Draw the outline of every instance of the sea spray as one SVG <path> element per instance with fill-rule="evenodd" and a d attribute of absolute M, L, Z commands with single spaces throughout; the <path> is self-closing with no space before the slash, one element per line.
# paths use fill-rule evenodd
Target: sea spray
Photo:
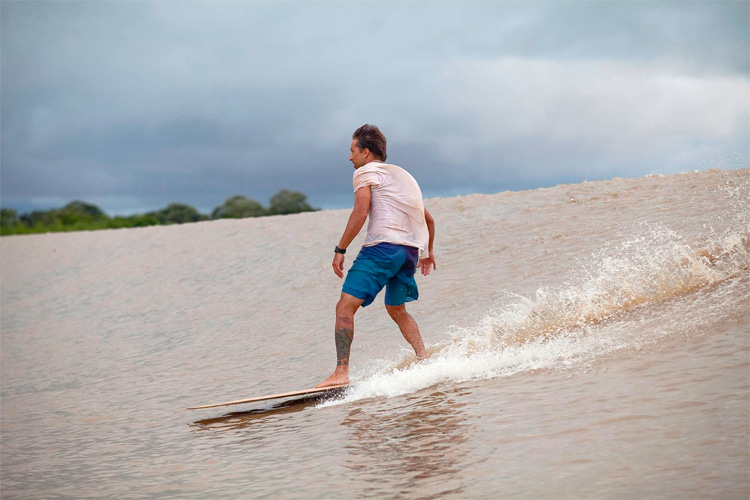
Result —
<path fill-rule="evenodd" d="M 425 362 L 415 364 L 413 354 L 406 355 L 399 363 L 376 367 L 370 366 L 347 393 L 343 402 L 381 396 L 390 397 L 410 393 L 446 382 L 455 383 L 508 376 L 540 369 L 563 368 L 624 348 L 640 348 L 643 343 L 655 340 L 660 332 L 653 332 L 654 339 L 637 338 L 629 332 L 642 330 L 632 327 L 634 313 L 733 279 L 750 268 L 749 236 L 747 232 L 731 232 L 706 238 L 699 244 L 689 242 L 677 232 L 658 224 L 644 224 L 644 234 L 615 245 L 607 245 L 593 255 L 557 287 L 541 287 L 530 298 L 502 290 L 501 303 L 471 327 L 451 327 L 451 339 L 428 349 L 431 357 Z"/>

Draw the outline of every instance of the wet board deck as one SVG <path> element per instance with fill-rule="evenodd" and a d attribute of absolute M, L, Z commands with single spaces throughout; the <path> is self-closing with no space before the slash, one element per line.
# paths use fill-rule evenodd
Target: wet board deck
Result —
<path fill-rule="evenodd" d="M 346 385 L 339 385 L 322 388 L 307 389 L 271 395 L 226 402 L 192 407 L 188 407 L 187 410 L 192 410 L 234 405 L 277 399 L 288 398 L 306 395 L 320 394 L 329 392 L 339 391 L 349 386 L 345 384 Z"/>

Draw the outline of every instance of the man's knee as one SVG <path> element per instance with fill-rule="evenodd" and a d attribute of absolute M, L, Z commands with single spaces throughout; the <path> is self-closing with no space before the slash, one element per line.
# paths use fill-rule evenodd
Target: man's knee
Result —
<path fill-rule="evenodd" d="M 336 306 L 336 316 L 353 316 L 356 312 L 359 307 L 364 301 L 346 293 L 342 293 L 340 298 Z"/>
<path fill-rule="evenodd" d="M 340 300 L 336 306 L 336 317 L 344 317 L 353 316 L 356 310 L 351 307 L 351 305 L 344 301 Z"/>
<path fill-rule="evenodd" d="M 397 306 L 386 305 L 386 309 L 390 316 L 394 321 L 399 322 L 400 320 L 408 315 L 404 304 Z"/>

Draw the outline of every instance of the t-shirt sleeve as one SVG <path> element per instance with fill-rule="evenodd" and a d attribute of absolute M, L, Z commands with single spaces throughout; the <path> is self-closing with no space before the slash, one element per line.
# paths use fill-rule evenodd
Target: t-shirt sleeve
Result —
<path fill-rule="evenodd" d="M 367 167 L 362 167 L 354 172 L 353 181 L 353 188 L 355 193 L 360 188 L 366 186 L 371 186 L 376 187 L 381 184 L 381 175 L 377 171 L 369 170 L 362 170 Z"/>

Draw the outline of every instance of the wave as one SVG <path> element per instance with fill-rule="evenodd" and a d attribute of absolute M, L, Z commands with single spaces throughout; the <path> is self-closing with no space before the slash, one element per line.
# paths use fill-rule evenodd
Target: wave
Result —
<path fill-rule="evenodd" d="M 452 327 L 449 340 L 428 349 L 430 360 L 415 364 L 413 355 L 406 355 L 400 362 L 383 367 L 372 367 L 357 379 L 342 401 L 349 401 L 378 396 L 394 396 L 409 393 L 444 382 L 460 382 L 476 379 L 487 379 L 547 368 L 570 366 L 613 351 L 635 346 L 638 326 L 631 313 L 718 286 L 748 272 L 750 268 L 750 230 L 705 238 L 700 242 L 689 243 L 675 231 L 661 225 L 645 225 L 643 236 L 603 248 L 558 286 L 541 288 L 529 297 L 502 291 L 499 305 L 470 327 Z"/>
<path fill-rule="evenodd" d="M 486 317 L 478 328 L 465 332 L 455 341 L 466 354 L 550 338 L 612 320 L 616 316 L 646 303 L 654 303 L 694 292 L 701 288 L 718 284 L 750 268 L 750 237 L 746 235 L 731 235 L 712 245 L 696 249 L 680 238 L 676 232 L 660 227 L 649 230 L 650 236 L 627 241 L 616 250 L 606 249 L 593 259 L 594 267 L 582 266 L 580 273 L 587 278 L 580 284 L 565 283 L 559 290 L 540 288 L 532 299 L 516 295 L 517 301 Z"/>

